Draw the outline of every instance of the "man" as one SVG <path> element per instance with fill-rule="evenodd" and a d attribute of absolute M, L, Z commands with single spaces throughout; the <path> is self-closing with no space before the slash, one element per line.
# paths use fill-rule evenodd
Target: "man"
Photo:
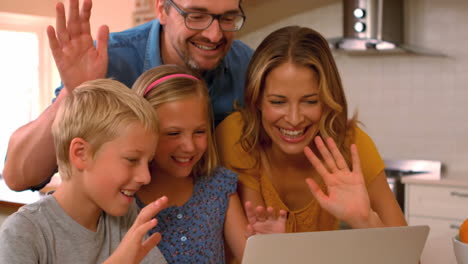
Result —
<path fill-rule="evenodd" d="M 66 20 L 63 3 L 57 3 L 56 33 L 52 26 L 47 29 L 51 49 L 62 79 L 63 85 L 56 89 L 56 98 L 53 104 L 36 119 L 15 131 L 10 139 L 3 175 L 7 184 L 11 189 L 21 191 L 46 182 L 56 169 L 55 153 L 50 129 L 61 101 L 76 87 L 84 81 L 99 78 L 105 76 L 117 79 L 130 87 L 139 75 L 150 68 L 163 64 L 175 64 L 188 66 L 202 75 L 207 84 L 214 111 L 216 124 L 232 111 L 234 100 L 242 101 L 245 72 L 253 50 L 239 41 L 234 40 L 235 32 L 241 29 L 245 20 L 245 16 L 240 5 L 240 0 L 155 0 L 157 19 L 122 32 L 109 34 L 109 30 L 106 25 L 99 28 L 95 48 L 90 32 L 89 22 L 92 4 L 91 0 L 84 0 L 80 13 L 78 0 L 70 0 L 70 8 L 68 20 Z"/>

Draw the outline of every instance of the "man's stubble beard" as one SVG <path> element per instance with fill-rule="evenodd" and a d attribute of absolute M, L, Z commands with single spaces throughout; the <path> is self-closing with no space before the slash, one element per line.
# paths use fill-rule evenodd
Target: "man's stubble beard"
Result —
<path fill-rule="evenodd" d="M 220 58 L 213 68 L 207 69 L 202 69 L 196 61 L 196 60 L 192 58 L 191 54 L 186 54 L 189 55 L 182 58 L 184 61 L 187 67 L 194 71 L 195 71 L 201 74 L 201 73 L 212 70 L 218 67 L 222 60 Z"/>
<path fill-rule="evenodd" d="M 223 55 L 217 62 L 213 68 L 207 69 L 202 69 L 193 57 L 191 53 L 190 52 L 189 45 L 192 45 L 189 40 L 186 40 L 186 46 L 185 53 L 179 49 L 175 49 L 177 53 L 182 60 L 188 68 L 201 74 L 204 72 L 212 70 L 218 67 L 222 60 L 225 56 L 226 54 Z"/>
<path fill-rule="evenodd" d="M 194 60 L 189 57 L 185 63 L 191 70 L 198 72 L 200 72 L 200 68 Z"/>

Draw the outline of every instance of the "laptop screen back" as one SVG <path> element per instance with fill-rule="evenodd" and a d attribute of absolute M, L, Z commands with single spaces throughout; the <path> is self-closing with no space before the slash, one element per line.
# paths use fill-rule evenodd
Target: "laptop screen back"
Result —
<path fill-rule="evenodd" d="M 429 230 L 429 226 L 407 226 L 401 227 L 374 228 L 298 233 L 259 235 L 248 238 L 242 264 L 277 264 L 292 263 L 299 264 L 303 263 L 336 264 L 349 264 L 353 263 L 366 264 L 418 264 Z"/>

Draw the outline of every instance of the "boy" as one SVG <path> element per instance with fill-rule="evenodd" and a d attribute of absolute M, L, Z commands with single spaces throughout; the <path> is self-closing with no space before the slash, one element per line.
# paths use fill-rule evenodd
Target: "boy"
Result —
<path fill-rule="evenodd" d="M 145 99 L 117 81 L 101 79 L 84 83 L 65 99 L 59 110 L 52 126 L 52 131 L 58 164 L 62 182 L 54 193 L 26 206 L 7 218 L 0 230 L 0 263 L 141 263 L 167 263 L 156 245 L 161 239 L 160 234 L 145 237 L 148 231 L 156 225 L 156 220 L 151 218 L 166 206 L 168 198 L 164 197 L 144 208 L 137 217 L 137 208 L 133 196 L 142 185 L 150 183 L 148 164 L 153 158 L 157 142 L 157 120 L 153 109 Z"/>

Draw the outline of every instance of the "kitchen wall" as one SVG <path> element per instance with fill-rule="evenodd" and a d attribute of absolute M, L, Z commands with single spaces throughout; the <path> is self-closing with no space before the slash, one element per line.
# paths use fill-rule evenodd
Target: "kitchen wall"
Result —
<path fill-rule="evenodd" d="M 133 18 L 132 13 L 134 9 L 135 0 L 94 0 L 93 5 L 91 22 L 92 24 L 92 32 L 94 36 L 98 27 L 103 24 L 107 24 L 110 28 L 111 31 L 120 31 L 128 28 L 133 25 Z M 18 0 L 10 1 L 2 0 L 0 3 L 0 12 L 5 12 L 41 16 L 55 17 L 55 6 L 57 2 L 63 2 L 68 9 L 68 0 L 58 1 L 60 0 Z M 80 0 L 80 5 L 81 7 L 82 0 Z"/>
<path fill-rule="evenodd" d="M 441 160 L 446 166 L 448 177 L 462 176 L 468 180 L 468 52 L 468 0 L 407 0 L 405 4 L 405 33 L 406 43 L 443 53 L 447 57 L 413 56 L 409 55 L 375 56 L 362 56 L 336 55 L 336 60 L 343 79 L 351 112 L 357 110 L 365 129 L 374 140 L 383 157 L 389 159 L 418 159 Z M 301 12 L 296 12 L 289 17 L 280 19 L 266 26 L 250 26 L 247 32 L 240 38 L 254 48 L 270 32 L 282 26 L 298 24 L 316 29 L 328 38 L 340 36 L 342 31 L 342 8 L 341 1 L 321 1 L 320 6 Z M 248 23 L 255 23 L 256 17 L 270 13 L 268 2 L 264 2 L 248 10 Z M 291 12 L 291 8 L 285 6 L 285 12 Z"/>
<path fill-rule="evenodd" d="M 36 0 L 32 1 L 28 0 L 18 0 L 10 1 L 2 0 L 0 3 L 0 12 L 6 12 L 24 14 L 30 15 L 47 16 L 51 17 L 55 15 L 55 10 L 54 6 L 58 0 Z"/>

